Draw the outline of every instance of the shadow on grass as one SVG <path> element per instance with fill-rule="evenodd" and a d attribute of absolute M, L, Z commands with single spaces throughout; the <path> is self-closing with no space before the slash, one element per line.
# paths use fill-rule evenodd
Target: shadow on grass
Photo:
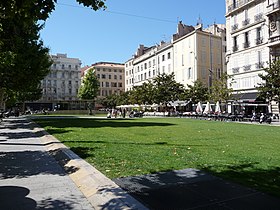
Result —
<path fill-rule="evenodd" d="M 99 119 L 77 118 L 69 118 L 65 119 L 61 118 L 55 118 L 53 119 L 49 118 L 45 119 L 41 118 L 43 119 L 35 119 L 34 121 L 39 124 L 43 127 L 47 126 L 51 126 L 57 128 L 75 127 L 88 128 L 100 128 L 104 127 L 121 128 L 137 127 L 158 126 L 172 126 L 176 124 L 169 123 L 151 122 L 137 121 L 133 119 Z"/>
<path fill-rule="evenodd" d="M 217 171 L 215 166 L 201 167 L 202 169 L 211 173 L 215 175 L 226 179 L 231 180 L 246 186 L 280 197 L 280 167 L 270 167 L 267 169 L 259 168 L 257 162 L 255 163 L 245 163 L 237 165 L 228 166 L 222 170 L 218 172 Z"/>
<path fill-rule="evenodd" d="M 233 182 L 227 181 L 200 170 L 194 169 L 183 169 L 138 176 L 126 177 L 114 179 L 116 183 L 134 197 L 146 205 L 149 209 L 278 209 L 279 205 L 280 199 L 257 191 L 254 189 L 242 186 Z M 251 175 L 264 178 L 267 174 L 272 177 L 280 169 L 274 168 L 274 169 L 259 171 L 248 172 L 243 174 L 242 177 L 248 180 Z M 234 175 L 232 171 L 224 171 L 223 174 L 215 174 L 220 176 L 225 175 L 229 176 L 228 180 L 234 180 L 230 176 Z M 278 187 L 274 187 L 274 196 L 277 191 L 279 196 L 279 184 Z M 235 168 L 242 169 L 243 165 L 239 165 Z M 269 186 L 271 184 L 267 182 L 262 184 Z M 248 183 L 247 186 L 252 187 Z M 263 187 L 261 191 L 265 191 Z"/>

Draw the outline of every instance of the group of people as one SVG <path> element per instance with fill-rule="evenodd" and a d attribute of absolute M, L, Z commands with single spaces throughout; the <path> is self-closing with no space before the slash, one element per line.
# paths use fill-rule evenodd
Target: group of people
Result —
<path fill-rule="evenodd" d="M 125 109 L 113 109 L 110 111 L 108 111 L 107 116 L 107 118 L 117 118 L 118 116 L 121 117 L 125 118 L 126 116 L 126 114 L 127 110 Z"/>
<path fill-rule="evenodd" d="M 261 113 L 259 117 L 259 123 L 263 123 L 266 122 L 270 124 L 272 121 L 272 119 L 270 115 L 266 115 L 263 113 Z M 251 122 L 257 121 L 258 119 L 257 115 L 255 111 L 253 111 L 251 119 Z"/>

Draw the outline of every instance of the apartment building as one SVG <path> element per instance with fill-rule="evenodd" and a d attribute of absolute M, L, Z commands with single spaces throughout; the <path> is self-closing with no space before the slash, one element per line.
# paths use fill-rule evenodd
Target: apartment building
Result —
<path fill-rule="evenodd" d="M 228 74 L 232 76 L 235 81 L 233 88 L 234 88 L 236 95 L 240 102 L 249 103 L 246 105 L 260 103 L 257 97 L 257 90 L 256 88 L 262 81 L 258 75 L 264 72 L 263 69 L 267 67 L 271 61 L 271 60 L 278 59 L 280 54 L 279 48 L 280 44 L 280 5 L 278 0 L 226 0 L 226 6 L 227 46 L 226 61 L 227 59 Z M 275 103 L 273 103 L 272 106 L 273 112 L 279 112 Z"/>
<path fill-rule="evenodd" d="M 125 81 L 124 70 L 124 64 L 119 63 L 107 62 L 98 62 L 94 64 L 84 70 L 84 75 L 86 75 L 89 70 L 93 69 L 96 76 L 99 81 L 99 92 L 97 98 L 103 98 L 110 95 L 115 94 L 119 94 L 123 92 L 124 92 L 125 88 L 124 81 Z M 100 104 L 96 104 L 97 109 L 98 108 L 102 108 Z"/>
<path fill-rule="evenodd" d="M 202 25 L 197 25 L 193 31 L 175 40 L 173 38 L 173 56 L 175 79 L 182 84 L 186 85 L 192 85 L 196 80 L 200 80 L 209 87 L 211 86 L 214 79 L 219 78 L 226 68 L 223 56 L 225 48 L 223 45 L 224 44 L 222 34 L 225 34 L 224 26 L 220 25 L 220 27 L 215 24 L 210 28 L 206 29 L 202 29 Z"/>
<path fill-rule="evenodd" d="M 77 58 L 70 58 L 65 54 L 58 53 L 55 55 L 49 55 L 53 63 L 50 69 L 50 73 L 41 81 L 42 93 L 42 98 L 35 102 L 27 105 L 31 107 L 38 110 L 43 108 L 51 110 L 59 108 L 62 109 L 76 109 L 76 103 L 78 99 L 77 95 L 80 86 L 81 76 L 81 61 Z"/>
<path fill-rule="evenodd" d="M 196 79 L 202 80 L 205 84 L 210 86 L 213 78 L 220 75 L 225 69 L 225 62 L 223 56 L 225 53 L 225 26 L 215 24 L 207 29 L 203 30 L 201 23 L 195 27 L 185 25 L 181 21 L 178 23 L 177 32 L 172 37 L 171 42 L 162 42 L 158 45 L 147 47 L 140 45 L 134 57 L 128 60 L 125 64 L 125 91 L 131 90 L 133 86 L 138 86 L 149 80 L 154 78 L 158 75 L 164 73 L 169 74 L 173 72 L 175 75 L 175 80 L 185 85 L 192 85 Z"/>

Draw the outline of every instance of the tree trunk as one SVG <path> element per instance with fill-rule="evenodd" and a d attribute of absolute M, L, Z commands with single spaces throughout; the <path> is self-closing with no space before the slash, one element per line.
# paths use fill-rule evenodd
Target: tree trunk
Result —
<path fill-rule="evenodd" d="M 5 99 L 4 101 L 5 95 L 5 90 L 2 88 L 0 88 L 0 110 L 5 110 Z"/>

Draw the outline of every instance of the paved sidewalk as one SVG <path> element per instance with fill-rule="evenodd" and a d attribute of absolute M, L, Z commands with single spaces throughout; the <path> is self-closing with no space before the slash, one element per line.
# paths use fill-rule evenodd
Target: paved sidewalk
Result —
<path fill-rule="evenodd" d="M 113 182 L 72 152 L 52 136 L 48 135 L 43 129 L 39 128 L 33 123 L 23 117 L 21 118 L 9 118 L 0 123 L 0 209 L 11 210 L 24 209 L 28 210 L 39 209 L 75 209 L 79 210 L 84 209 L 146 209 L 143 205 L 138 202 L 119 187 Z"/>

